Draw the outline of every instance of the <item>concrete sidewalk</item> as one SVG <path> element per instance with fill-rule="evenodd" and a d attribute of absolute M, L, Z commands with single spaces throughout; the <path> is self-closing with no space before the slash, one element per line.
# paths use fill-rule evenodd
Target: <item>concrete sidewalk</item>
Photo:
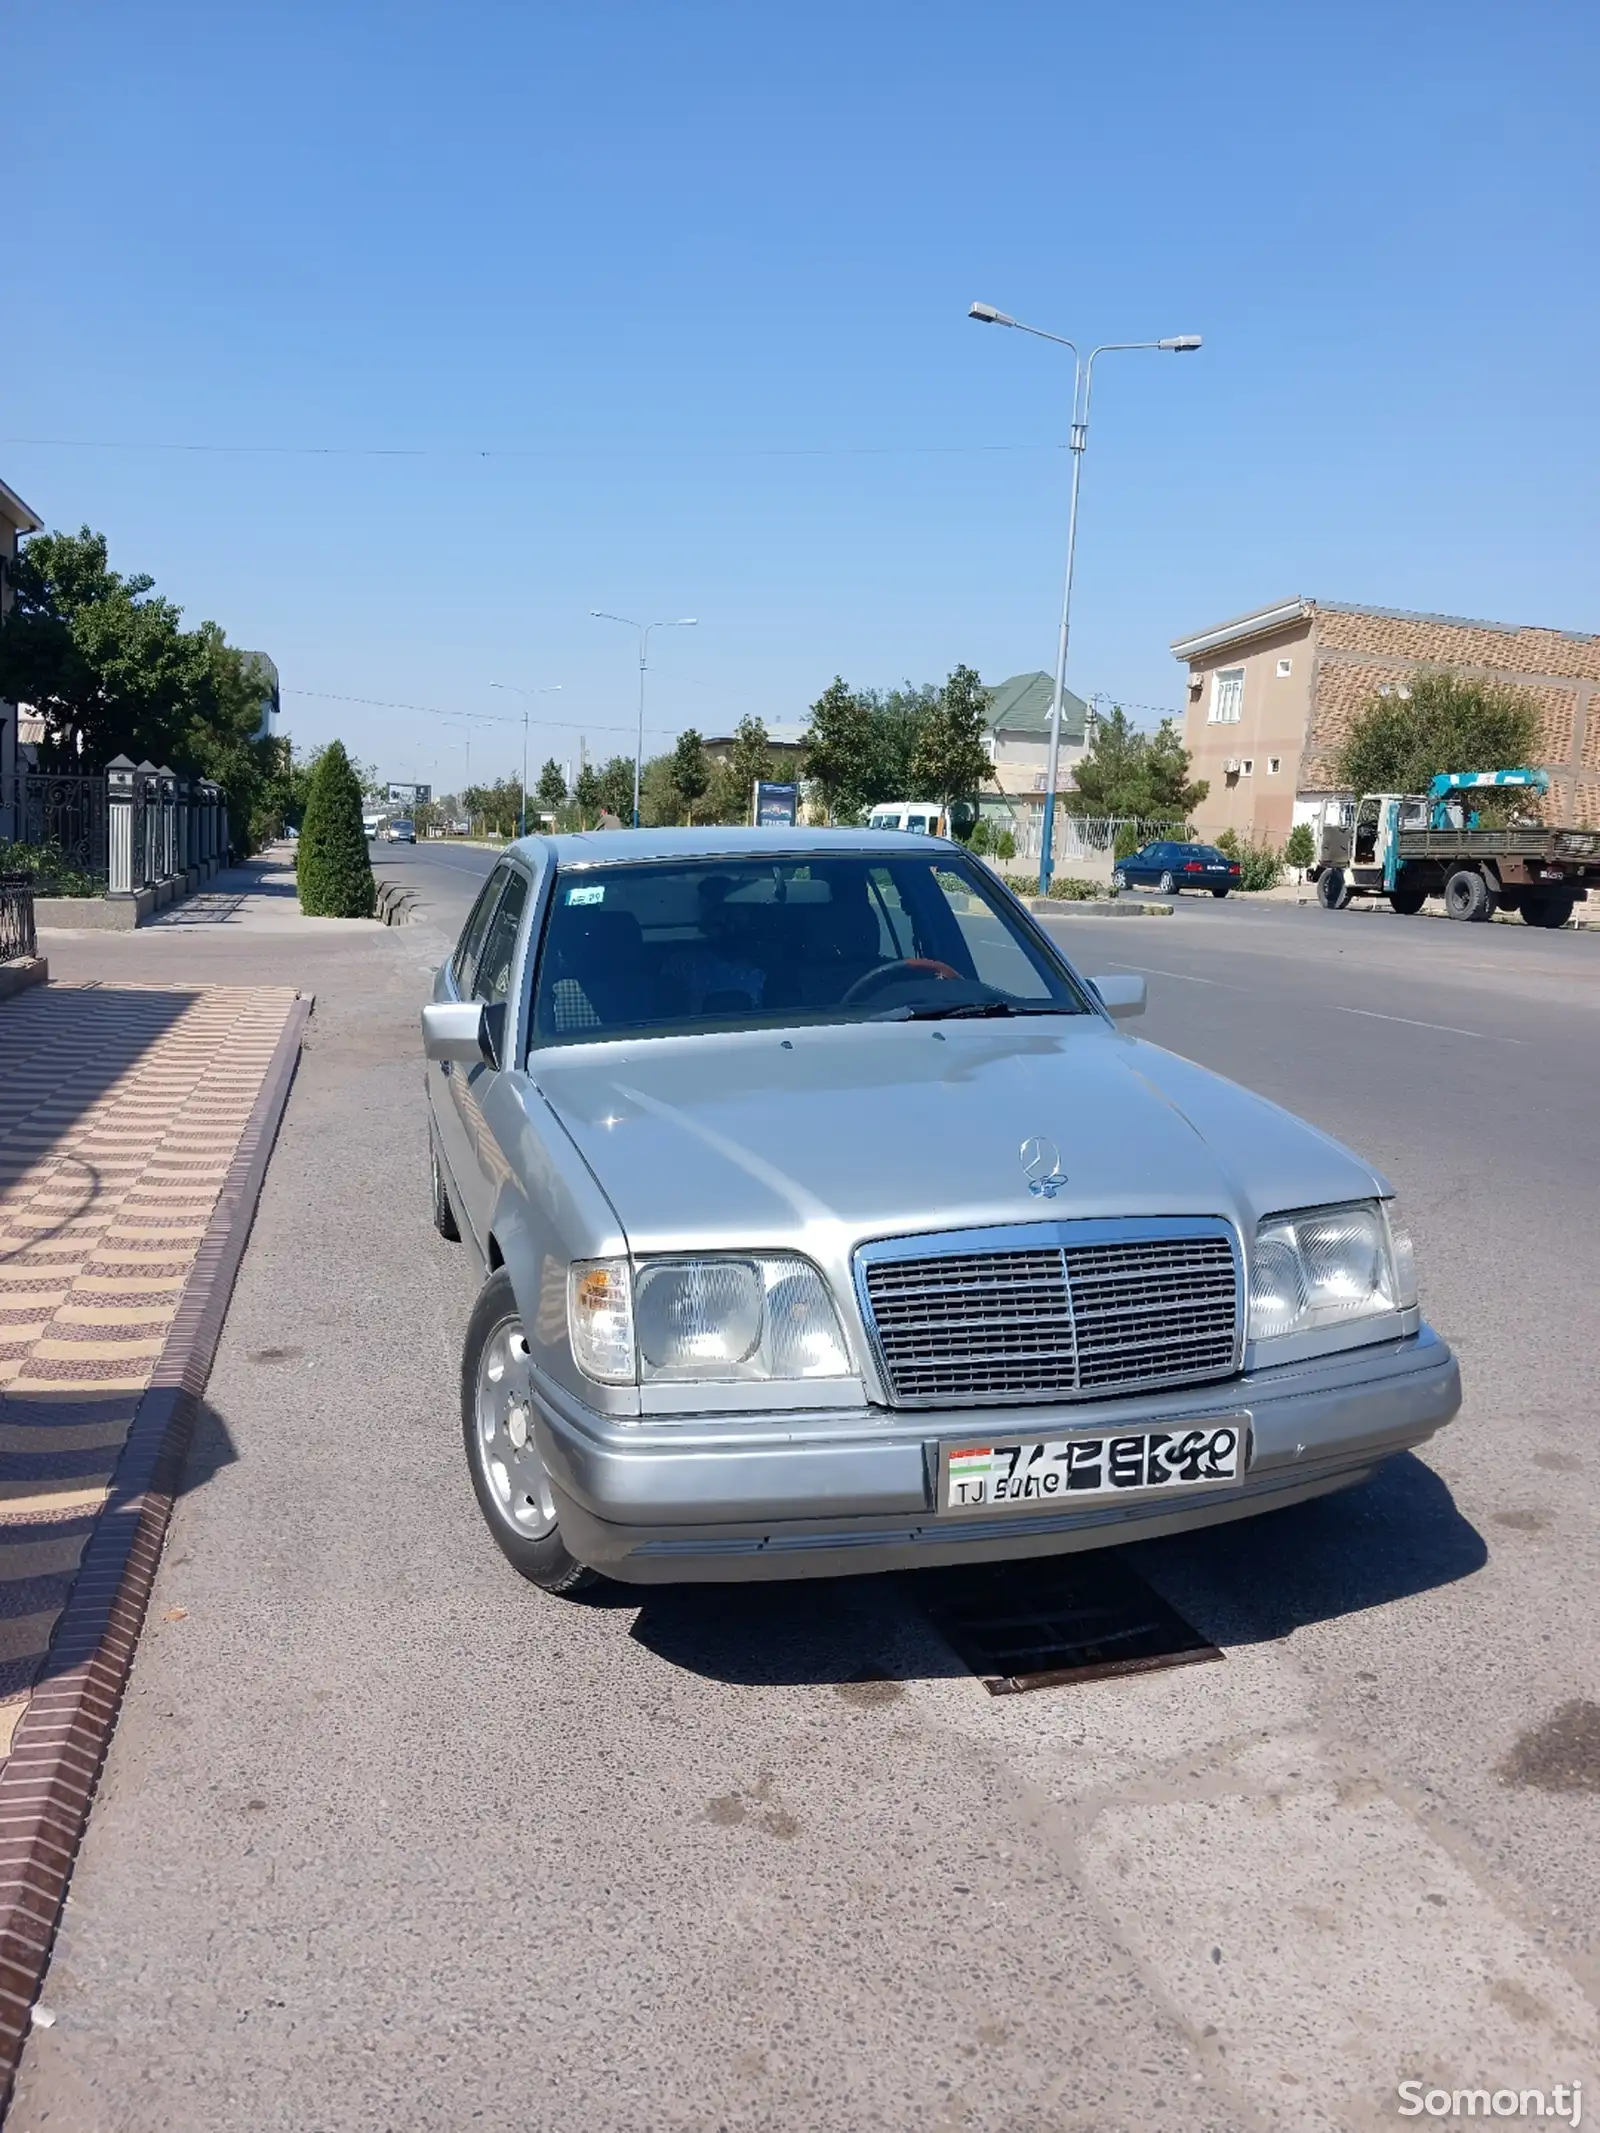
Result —
<path fill-rule="evenodd" d="M 236 867 L 221 870 L 206 889 L 159 912 L 136 931 L 143 937 L 216 932 L 289 935 L 308 941 L 313 937 L 372 931 L 379 923 L 376 919 L 307 918 L 300 910 L 295 878 L 294 846 L 283 843 Z M 61 925 L 53 914 L 39 929 L 51 943 L 66 938 L 102 938 L 106 929 Z"/>

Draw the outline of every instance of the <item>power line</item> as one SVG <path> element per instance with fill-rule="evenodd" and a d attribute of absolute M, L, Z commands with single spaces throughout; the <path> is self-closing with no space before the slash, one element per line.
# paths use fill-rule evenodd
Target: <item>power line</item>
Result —
<path fill-rule="evenodd" d="M 356 704 L 376 708 L 394 708 L 457 720 L 520 726 L 523 721 L 474 711 L 451 710 L 413 703 L 297 688 L 282 688 L 280 695 Z M 530 720 L 530 727 L 544 726 L 584 733 L 592 731 L 601 732 L 636 733 L 636 723 L 611 724 L 579 717 L 570 719 L 550 718 Z M 646 727 L 647 732 L 665 733 L 678 731 L 676 727 Z"/>
<path fill-rule="evenodd" d="M 4 437 L 0 442 L 10 447 L 195 454 L 343 458 L 417 459 L 438 457 L 564 461 L 666 459 L 810 458 L 973 455 L 1053 452 L 1065 448 L 1055 443 L 999 443 L 995 444 L 771 447 L 753 446 L 578 447 L 574 448 L 442 446 L 420 447 L 360 447 L 340 445 L 295 445 L 43 437 Z"/>

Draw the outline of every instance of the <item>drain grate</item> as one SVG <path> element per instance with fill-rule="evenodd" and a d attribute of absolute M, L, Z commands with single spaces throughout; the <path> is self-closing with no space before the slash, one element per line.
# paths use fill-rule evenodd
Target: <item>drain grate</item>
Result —
<path fill-rule="evenodd" d="M 1115 1554 L 1094 1552 L 918 1573 L 912 1589 L 936 1628 L 993 1695 L 1001 1695 L 1224 1657 L 1223 1653 L 1172 1608 Z"/>

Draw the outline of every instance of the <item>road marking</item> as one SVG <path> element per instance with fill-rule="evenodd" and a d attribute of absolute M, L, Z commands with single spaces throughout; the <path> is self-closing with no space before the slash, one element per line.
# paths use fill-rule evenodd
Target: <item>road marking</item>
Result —
<path fill-rule="evenodd" d="M 1138 966 L 1118 963 L 1115 968 L 1128 970 L 1147 975 L 1151 974 L 1174 978 L 1180 981 L 1226 989 L 1248 990 L 1248 988 L 1226 985 L 1224 981 L 1219 981 L 1151 966 Z"/>
<path fill-rule="evenodd" d="M 1482 1041 L 1500 1042 L 1521 1045 L 1525 1040 L 1446 1025 L 1330 1003 L 1318 1003 L 1333 1007 L 1333 1011 L 1469 1037 Z"/>
<path fill-rule="evenodd" d="M 1451 1034 L 1456 1034 L 1482 1041 L 1506 1043 L 1521 1046 L 1526 1040 L 1413 1018 L 1392 1015 L 1326 1001 L 1313 1001 L 1302 1004 L 1321 1007 L 1331 1011 Z M 1188 983 L 1243 991 L 1262 997 L 1262 989 L 1246 987 L 1149 966 L 1119 964 L 1114 967 L 1149 975 L 1160 975 Z"/>

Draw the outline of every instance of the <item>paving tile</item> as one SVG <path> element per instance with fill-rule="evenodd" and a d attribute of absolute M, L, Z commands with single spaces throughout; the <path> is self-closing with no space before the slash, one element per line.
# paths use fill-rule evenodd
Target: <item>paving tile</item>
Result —
<path fill-rule="evenodd" d="M 0 1761 L 4 1760 L 101 1509 L 131 1422 L 178 1317 L 186 1281 L 296 996 L 283 988 L 51 986 L 18 997 L 0 1012 L 0 1658 Z"/>

